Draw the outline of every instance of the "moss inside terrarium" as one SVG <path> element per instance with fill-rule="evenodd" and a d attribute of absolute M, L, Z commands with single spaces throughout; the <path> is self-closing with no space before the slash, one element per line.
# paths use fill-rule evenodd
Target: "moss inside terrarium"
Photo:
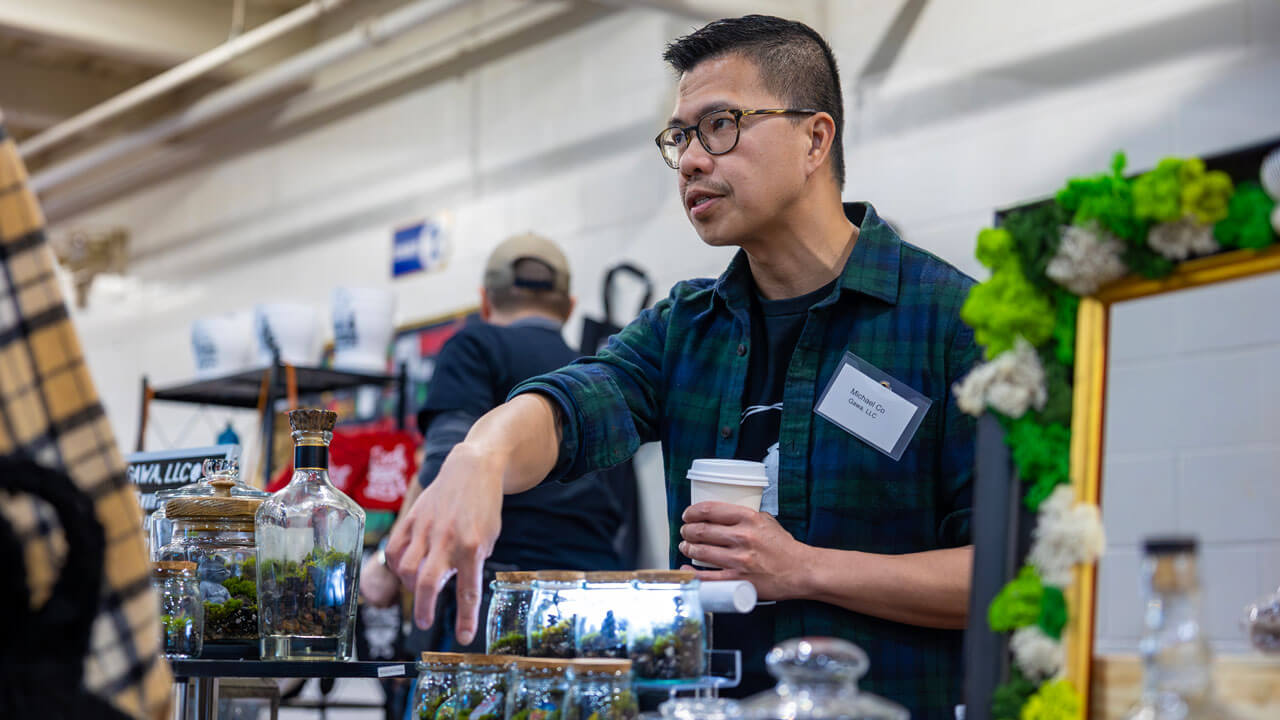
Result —
<path fill-rule="evenodd" d="M 231 574 L 218 583 L 229 595 L 228 599 L 218 602 L 204 601 L 205 625 L 205 642 L 255 640 L 258 635 L 258 611 L 255 561 L 251 558 L 236 566 Z M 205 590 L 205 597 L 209 597 L 209 592 Z"/>
<path fill-rule="evenodd" d="M 704 637 L 702 621 L 690 618 L 680 618 L 668 626 L 657 628 L 653 635 L 638 638 L 634 641 L 630 654 L 635 674 L 638 678 L 663 680 L 668 679 L 689 679 L 701 676 L 704 658 Z"/>
<path fill-rule="evenodd" d="M 421 700 L 418 707 L 417 714 L 419 720 L 437 720 L 437 714 L 446 704 L 450 698 L 449 694 L 442 693 L 428 695 Z M 448 716 L 452 717 L 451 712 Z"/>
<path fill-rule="evenodd" d="M 580 657 L 600 658 L 627 658 L 626 637 L 626 624 L 616 620 L 614 613 L 610 609 L 600 624 L 600 630 L 582 635 L 579 641 L 578 653 Z"/>
<path fill-rule="evenodd" d="M 529 655 L 535 657 L 572 658 L 576 655 L 573 636 L 573 618 L 564 618 L 531 634 L 528 641 Z"/>
<path fill-rule="evenodd" d="M 633 720 L 639 716 L 639 708 L 638 703 L 633 693 L 629 691 L 622 691 L 613 696 L 595 704 L 586 720 Z"/>
<path fill-rule="evenodd" d="M 489 654 L 500 655 L 525 655 L 527 651 L 527 637 L 523 632 L 517 631 L 511 631 L 500 636 L 489 650 Z"/>
<path fill-rule="evenodd" d="M 331 550 L 326 552 L 314 550 L 305 561 L 268 560 L 263 563 L 259 592 L 271 605 L 272 631 L 277 634 L 307 636 L 336 636 L 341 632 L 345 608 L 352 598 L 348 597 L 349 587 L 348 569 L 350 558 L 346 553 Z"/>

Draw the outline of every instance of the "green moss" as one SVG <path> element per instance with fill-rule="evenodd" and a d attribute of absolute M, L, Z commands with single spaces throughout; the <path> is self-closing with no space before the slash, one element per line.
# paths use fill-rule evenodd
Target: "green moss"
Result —
<path fill-rule="evenodd" d="M 244 600 L 256 603 L 257 599 L 257 595 L 256 580 L 248 577 L 238 577 L 232 576 L 222 581 L 222 585 L 230 592 L 233 598 L 240 598 Z"/>
<path fill-rule="evenodd" d="M 523 655 L 527 653 L 527 639 L 524 633 L 517 631 L 513 631 L 500 636 L 489 650 L 490 654 L 505 655 Z"/>

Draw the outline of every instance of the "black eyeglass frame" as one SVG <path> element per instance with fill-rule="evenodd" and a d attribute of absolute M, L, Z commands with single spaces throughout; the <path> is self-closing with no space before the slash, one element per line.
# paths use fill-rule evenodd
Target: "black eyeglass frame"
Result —
<path fill-rule="evenodd" d="M 673 131 L 681 131 L 688 137 L 692 133 L 708 154 L 717 156 L 727 154 L 736 148 L 741 136 L 741 119 L 748 116 L 798 114 L 813 115 L 824 111 L 807 108 L 757 109 L 749 110 L 730 108 L 723 108 L 710 111 L 701 116 L 695 124 L 687 126 L 671 126 L 666 128 L 657 135 L 654 140 L 666 164 L 673 169 L 679 169 L 679 160 L 690 144 L 686 141 L 673 162 L 664 150 L 663 138 Z M 735 128 L 735 139 L 728 149 L 719 152 L 711 150 L 708 146 L 699 127 L 706 118 L 722 113 L 727 113 L 734 118 Z"/>

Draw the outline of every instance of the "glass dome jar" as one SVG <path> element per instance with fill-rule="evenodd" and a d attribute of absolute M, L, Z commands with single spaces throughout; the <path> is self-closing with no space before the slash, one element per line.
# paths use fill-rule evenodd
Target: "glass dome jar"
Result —
<path fill-rule="evenodd" d="M 356 582 L 362 553 L 365 513 L 354 501 L 331 484 L 328 472 L 328 448 L 338 414 L 328 410 L 302 409 L 288 413 L 295 445 L 294 470 L 290 483 L 261 504 L 256 516 L 261 657 L 265 660 L 348 660 L 352 658 L 356 603 Z"/>
<path fill-rule="evenodd" d="M 580 571 L 537 571 L 535 576 L 527 625 L 527 656 L 534 657 L 572 658 L 575 654 L 574 632 L 577 608 L 582 594 L 584 573 Z"/>
<path fill-rule="evenodd" d="M 437 720 L 503 720 L 506 708 L 506 696 L 511 664 L 519 658 L 514 656 L 467 654 L 463 653 L 457 666 L 456 683 L 456 693 L 437 711 Z"/>
<path fill-rule="evenodd" d="M 458 664 L 464 656 L 458 653 L 423 652 L 416 667 L 419 672 L 413 695 L 414 715 L 419 720 L 435 720 L 440 710 L 454 695 L 456 688 L 456 677 Z"/>
<path fill-rule="evenodd" d="M 636 574 L 626 571 L 597 571 L 586 573 L 582 600 L 577 614 L 574 634 L 576 655 L 582 658 L 627 658 L 627 634 L 630 612 L 629 608 L 636 596 L 632 583 Z"/>
<path fill-rule="evenodd" d="M 572 673 L 568 709 L 565 720 L 635 720 L 639 715 L 639 706 L 631 684 L 631 662 L 627 660 L 579 659 L 571 662 Z"/>
<path fill-rule="evenodd" d="M 204 610 L 198 581 L 196 576 L 197 566 L 195 562 L 179 561 L 154 563 L 152 570 L 152 585 L 159 597 L 163 638 L 163 651 L 169 658 L 194 658 L 201 654 L 203 642 Z"/>
<path fill-rule="evenodd" d="M 775 688 L 750 697 L 742 703 L 743 716 L 749 720 L 909 720 L 909 712 L 900 705 L 875 695 L 857 690 L 857 680 L 864 675 L 869 667 L 867 655 L 857 646 L 841 638 L 794 638 L 775 646 L 766 657 L 766 667 L 779 682 Z"/>
<path fill-rule="evenodd" d="M 642 570 L 636 573 L 634 600 L 630 606 L 630 626 L 628 630 L 628 652 L 636 678 L 648 681 L 688 681 L 700 678 L 705 674 L 706 652 L 705 620 L 699 595 L 699 583 L 693 571 Z"/>
<path fill-rule="evenodd" d="M 204 615 L 203 654 L 243 656 L 258 640 L 258 600 L 255 552 L 254 515 L 262 501 L 255 498 L 230 496 L 234 481 L 225 478 L 209 481 L 215 495 L 178 497 L 167 502 L 167 513 L 174 526 L 174 537 L 159 552 L 159 561 L 186 561 L 195 563 Z"/>
<path fill-rule="evenodd" d="M 512 665 L 507 696 L 506 720 L 564 720 L 565 710 L 570 688 L 571 675 L 567 661 L 547 658 L 518 658 Z"/>
<path fill-rule="evenodd" d="M 174 528 L 166 509 L 167 501 L 178 497 L 211 496 L 215 494 L 214 489 L 209 483 L 216 479 L 230 479 L 235 483 L 230 490 L 231 496 L 263 499 L 270 497 L 270 493 L 251 487 L 240 479 L 237 459 L 205 459 L 202 464 L 202 475 L 200 480 L 181 487 L 156 493 L 157 507 L 148 518 L 148 535 L 152 557 L 158 559 L 159 551 L 172 540 Z"/>
<path fill-rule="evenodd" d="M 486 650 L 488 654 L 523 655 L 527 654 L 527 623 L 532 594 L 533 572 L 498 572 L 490 585 L 492 593 L 486 623 Z"/>

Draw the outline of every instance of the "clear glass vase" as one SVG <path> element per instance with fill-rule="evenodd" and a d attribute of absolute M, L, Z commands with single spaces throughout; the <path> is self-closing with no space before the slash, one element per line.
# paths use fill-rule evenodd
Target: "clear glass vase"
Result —
<path fill-rule="evenodd" d="M 194 658 L 202 654 L 204 611 L 199 583 L 196 575 L 197 563 L 185 561 L 156 562 L 152 569 L 152 585 L 159 596 L 164 652 L 169 658 Z"/>
<path fill-rule="evenodd" d="M 357 577 L 362 553 L 365 512 L 330 482 L 328 471 L 328 449 L 337 415 L 330 410 L 304 409 L 288 413 L 295 443 L 294 472 L 289 484 L 263 503 L 256 514 L 260 639 L 261 657 L 265 660 L 350 660 L 353 654 Z"/>

